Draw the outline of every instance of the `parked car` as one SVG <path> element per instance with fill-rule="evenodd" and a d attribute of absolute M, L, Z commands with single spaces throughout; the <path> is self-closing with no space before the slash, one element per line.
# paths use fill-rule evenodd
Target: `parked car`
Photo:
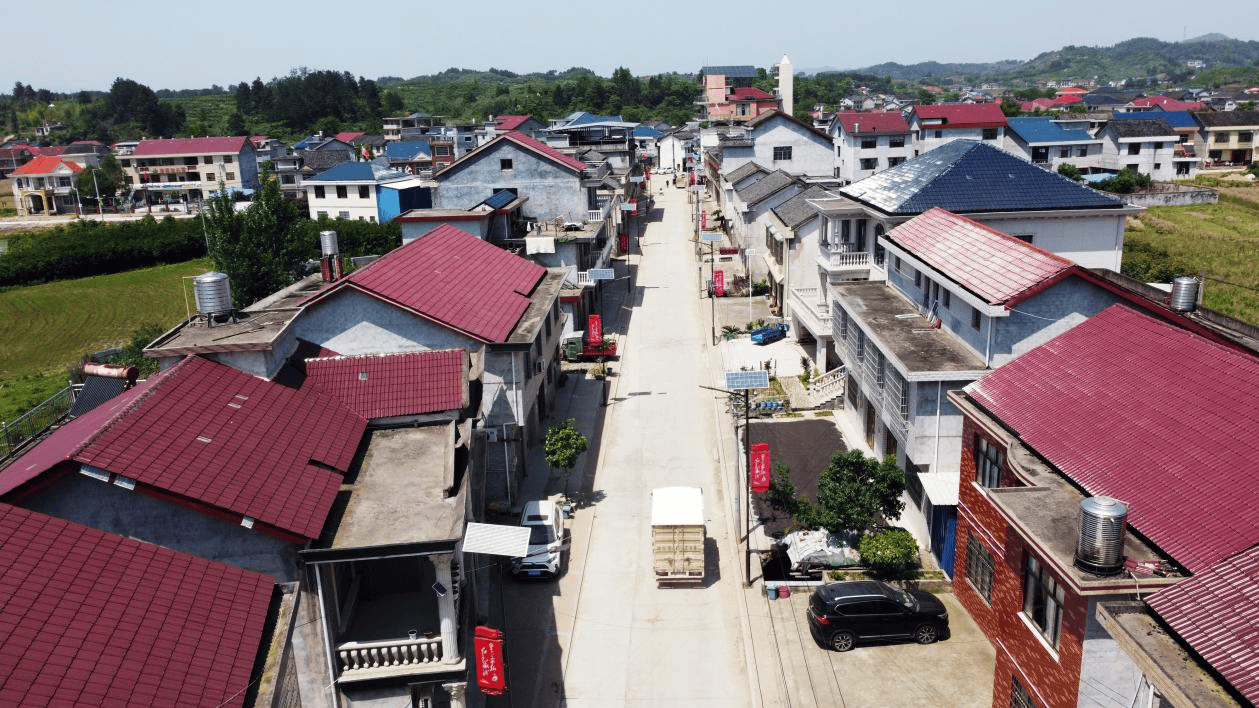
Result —
<path fill-rule="evenodd" d="M 762 345 L 771 343 L 785 337 L 789 329 L 788 323 L 783 322 L 769 324 L 754 330 L 750 332 L 751 341 L 755 344 Z"/>
<path fill-rule="evenodd" d="M 513 575 L 519 578 L 536 579 L 552 579 L 560 576 L 562 565 L 562 553 L 565 548 L 563 517 L 555 502 L 546 500 L 526 502 L 519 524 L 530 529 L 530 536 L 528 549 L 526 557 L 514 559 L 511 568 Z"/>
<path fill-rule="evenodd" d="M 944 605 L 935 595 L 922 591 L 904 591 L 875 580 L 827 583 L 814 590 L 806 612 L 810 630 L 816 640 L 837 651 L 848 651 L 860 640 L 911 639 L 921 644 L 929 644 L 948 636 L 948 613 Z"/>

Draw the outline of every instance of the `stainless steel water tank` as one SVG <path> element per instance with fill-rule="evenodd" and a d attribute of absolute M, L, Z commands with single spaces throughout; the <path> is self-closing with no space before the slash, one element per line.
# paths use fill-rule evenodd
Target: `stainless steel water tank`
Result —
<path fill-rule="evenodd" d="M 233 308 L 229 275 L 219 272 L 209 272 L 194 278 L 194 293 L 197 310 L 200 314 L 210 315 L 231 312 Z"/>
<path fill-rule="evenodd" d="M 1198 281 L 1195 277 L 1187 276 L 1182 276 L 1174 279 L 1172 288 L 1170 306 L 1175 312 L 1188 312 L 1196 309 L 1199 285 Z"/>
<path fill-rule="evenodd" d="M 1102 496 L 1084 499 L 1080 505 L 1080 530 L 1075 557 L 1076 565 L 1089 572 L 1099 575 L 1113 575 L 1122 571 L 1124 564 L 1123 553 L 1127 511 L 1126 505 L 1116 499 Z"/>
<path fill-rule="evenodd" d="M 320 232 L 321 255 L 325 256 L 336 255 L 339 253 L 338 249 L 337 232 L 329 230 Z"/>

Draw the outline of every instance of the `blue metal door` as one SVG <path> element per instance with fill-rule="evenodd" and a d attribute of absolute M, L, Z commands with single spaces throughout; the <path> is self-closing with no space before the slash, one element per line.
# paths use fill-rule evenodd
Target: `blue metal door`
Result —
<path fill-rule="evenodd" d="M 931 529 L 933 553 L 942 570 L 952 579 L 953 573 L 956 533 L 956 506 L 937 506 L 932 509 Z"/>

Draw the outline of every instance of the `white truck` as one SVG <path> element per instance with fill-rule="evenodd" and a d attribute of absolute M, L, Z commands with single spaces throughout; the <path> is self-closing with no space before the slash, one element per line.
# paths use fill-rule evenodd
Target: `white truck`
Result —
<path fill-rule="evenodd" d="M 654 572 L 658 584 L 677 582 L 703 582 L 705 573 L 705 533 L 702 491 L 699 487 L 667 487 L 652 490 L 652 515 L 651 526 Z"/>

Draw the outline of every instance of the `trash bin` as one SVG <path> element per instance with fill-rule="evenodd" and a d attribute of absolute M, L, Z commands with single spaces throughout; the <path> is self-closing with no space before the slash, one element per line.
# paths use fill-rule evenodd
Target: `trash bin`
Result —
<path fill-rule="evenodd" d="M 767 584 L 766 589 L 768 600 L 772 601 L 776 599 L 779 591 L 777 586 Z"/>
<path fill-rule="evenodd" d="M 778 587 L 778 592 L 779 598 L 788 598 L 790 595 L 790 589 L 788 585 L 785 584 Z"/>

